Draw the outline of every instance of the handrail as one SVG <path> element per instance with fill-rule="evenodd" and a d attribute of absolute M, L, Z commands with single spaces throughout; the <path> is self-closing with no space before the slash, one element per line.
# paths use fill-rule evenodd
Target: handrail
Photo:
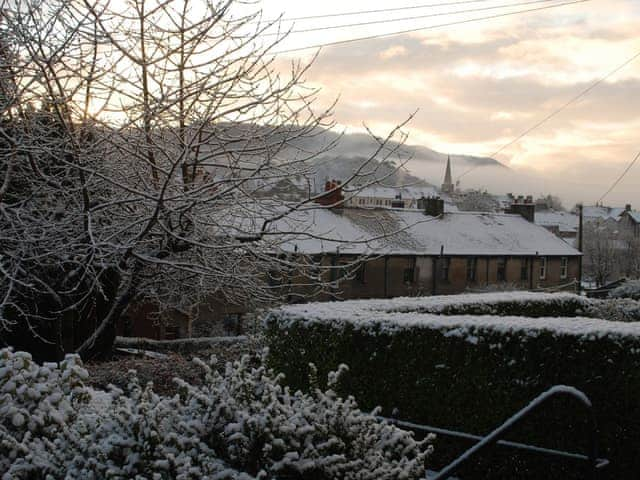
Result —
<path fill-rule="evenodd" d="M 396 426 L 403 428 L 457 438 L 473 441 L 480 441 L 485 437 L 468 433 L 426 425 L 379 416 L 376 416 L 379 420 L 388 422 Z M 531 452 L 575 460 L 580 461 L 590 461 L 587 455 L 559 450 L 531 445 L 519 442 L 515 442 L 503 440 L 498 440 L 495 445 Z M 598 458 L 598 468 L 602 468 L 610 463 L 607 459 Z"/>
<path fill-rule="evenodd" d="M 591 478 L 595 480 L 597 474 L 597 470 L 607 464 L 598 460 L 597 454 L 596 423 L 591 402 L 585 394 L 574 387 L 557 385 L 544 392 L 494 430 L 439 472 L 430 480 L 444 480 L 449 478 L 458 471 L 461 466 L 481 451 L 498 442 L 501 438 L 535 410 L 551 398 L 562 395 L 567 395 L 573 398 L 583 405 L 588 410 L 591 435 L 587 454 L 588 460 L 591 465 Z"/>

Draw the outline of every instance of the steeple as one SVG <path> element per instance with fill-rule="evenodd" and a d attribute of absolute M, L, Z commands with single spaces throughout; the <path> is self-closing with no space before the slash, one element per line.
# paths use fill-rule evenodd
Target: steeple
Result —
<path fill-rule="evenodd" d="M 447 160 L 446 169 L 444 181 L 441 188 L 441 192 L 450 194 L 454 192 L 454 186 L 452 180 L 451 167 L 450 158 L 448 155 Z"/>

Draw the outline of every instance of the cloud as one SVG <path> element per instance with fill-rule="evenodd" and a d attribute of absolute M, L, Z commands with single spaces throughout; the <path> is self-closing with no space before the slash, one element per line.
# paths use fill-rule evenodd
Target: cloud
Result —
<path fill-rule="evenodd" d="M 391 59 L 395 57 L 402 57 L 407 56 L 408 52 L 406 48 L 402 45 L 394 45 L 384 50 L 384 51 L 380 52 L 379 57 L 383 60 L 387 60 Z"/>
<path fill-rule="evenodd" d="M 636 28 L 640 18 L 640 2 L 632 0 L 612 0 L 605 2 L 591 2 L 546 11 L 400 36 L 365 41 L 323 49 L 307 78 L 323 88 L 322 98 L 326 103 L 339 94 L 340 102 L 336 108 L 336 121 L 342 125 L 360 129 L 363 122 L 381 134 L 417 111 L 409 127 L 412 143 L 421 143 L 438 151 L 474 155 L 489 155 L 550 114 L 640 49 Z M 468 186 L 490 185 L 497 190 L 515 184 L 526 187 L 528 178 L 534 193 L 554 193 L 566 197 L 567 201 L 597 199 L 608 187 L 640 148 L 637 139 L 640 122 L 640 64 L 640 58 L 592 90 L 582 99 L 498 155 L 498 159 L 513 166 L 513 175 L 521 175 L 523 181 L 477 170 L 463 178 Z M 640 182 L 640 164 L 611 196 L 611 202 L 640 204 L 640 190 L 629 187 Z M 440 172 L 424 172 L 436 176 L 439 183 Z"/>

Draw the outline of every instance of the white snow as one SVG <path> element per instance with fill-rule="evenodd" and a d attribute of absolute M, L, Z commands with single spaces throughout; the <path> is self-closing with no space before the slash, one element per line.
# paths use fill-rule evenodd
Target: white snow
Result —
<path fill-rule="evenodd" d="M 182 394 L 171 397 L 155 394 L 132 376 L 127 391 L 112 388 L 105 392 L 88 388 L 81 381 L 87 374 L 78 357 L 69 356 L 59 365 L 36 365 L 27 353 L 1 349 L 0 354 L 0 479 L 5 480 L 24 477 L 35 478 L 199 478 L 237 480 L 253 480 L 284 477 L 294 471 L 303 476 L 307 470 L 325 478 L 354 478 L 372 480 L 424 477 L 426 461 L 432 450 L 431 439 L 417 441 L 412 434 L 376 418 L 377 410 L 370 414 L 359 410 L 353 397 L 341 398 L 332 390 L 345 366 L 330 374 L 327 392 L 317 389 L 311 394 L 293 392 L 281 385 L 282 378 L 247 356 L 217 373 L 214 358 L 208 363 L 193 359 L 203 370 L 205 384 L 195 386 L 176 378 Z"/>
<path fill-rule="evenodd" d="M 622 322 L 583 317 L 545 317 L 535 318 L 516 316 L 478 315 L 438 315 L 447 305 L 462 304 L 521 301 L 525 304 L 528 300 L 547 301 L 561 300 L 563 298 L 581 298 L 570 294 L 541 294 L 529 292 L 502 292 L 491 294 L 407 298 L 400 298 L 385 300 L 365 300 L 338 302 L 324 302 L 285 306 L 273 311 L 272 318 L 285 325 L 293 322 L 331 324 L 341 327 L 347 324 L 359 329 L 387 332 L 419 328 L 443 331 L 449 336 L 460 336 L 475 344 L 482 339 L 482 331 L 509 333 L 514 332 L 534 336 L 546 331 L 559 335 L 569 335 L 594 340 L 604 337 L 640 337 L 640 322 Z"/>
<path fill-rule="evenodd" d="M 599 219 L 604 220 L 611 218 L 617 221 L 619 216 L 624 210 L 624 208 L 618 207 L 611 207 L 595 205 L 596 206 L 586 206 L 586 204 L 583 208 L 583 216 L 585 220 L 595 220 Z"/>
<path fill-rule="evenodd" d="M 581 255 L 578 251 L 542 227 L 529 222 L 518 215 L 490 213 L 464 212 L 445 213 L 441 218 L 427 216 L 421 210 L 395 209 L 366 209 L 346 208 L 342 210 L 318 209 L 309 209 L 277 222 L 271 229 L 271 233 L 297 231 L 302 233 L 288 235 L 282 246 L 285 250 L 310 254 L 331 253 L 374 254 L 421 255 L 440 255 L 442 247 L 444 255 L 509 255 L 520 256 L 531 255 L 568 256 Z"/>
<path fill-rule="evenodd" d="M 577 232 L 579 224 L 579 219 L 578 215 L 569 212 L 550 210 L 535 211 L 535 223 L 540 226 L 551 227 L 557 226 L 560 232 L 569 232 L 573 233 Z"/>

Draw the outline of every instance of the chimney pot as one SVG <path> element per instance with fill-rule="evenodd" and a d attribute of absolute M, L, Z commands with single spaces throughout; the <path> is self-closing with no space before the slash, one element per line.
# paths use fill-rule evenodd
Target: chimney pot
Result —
<path fill-rule="evenodd" d="M 316 203 L 334 208 L 343 208 L 344 197 L 342 191 L 341 182 L 334 180 L 325 182 L 325 194 L 320 197 L 316 199 Z"/>
<path fill-rule="evenodd" d="M 424 214 L 431 216 L 436 217 L 444 214 L 444 200 L 439 197 L 421 197 L 417 203 L 418 208 L 424 210 Z"/>
<path fill-rule="evenodd" d="M 514 203 L 504 212 L 510 214 L 519 214 L 529 222 L 534 223 L 535 221 L 535 203 L 529 203 L 517 202 L 519 203 Z"/>

